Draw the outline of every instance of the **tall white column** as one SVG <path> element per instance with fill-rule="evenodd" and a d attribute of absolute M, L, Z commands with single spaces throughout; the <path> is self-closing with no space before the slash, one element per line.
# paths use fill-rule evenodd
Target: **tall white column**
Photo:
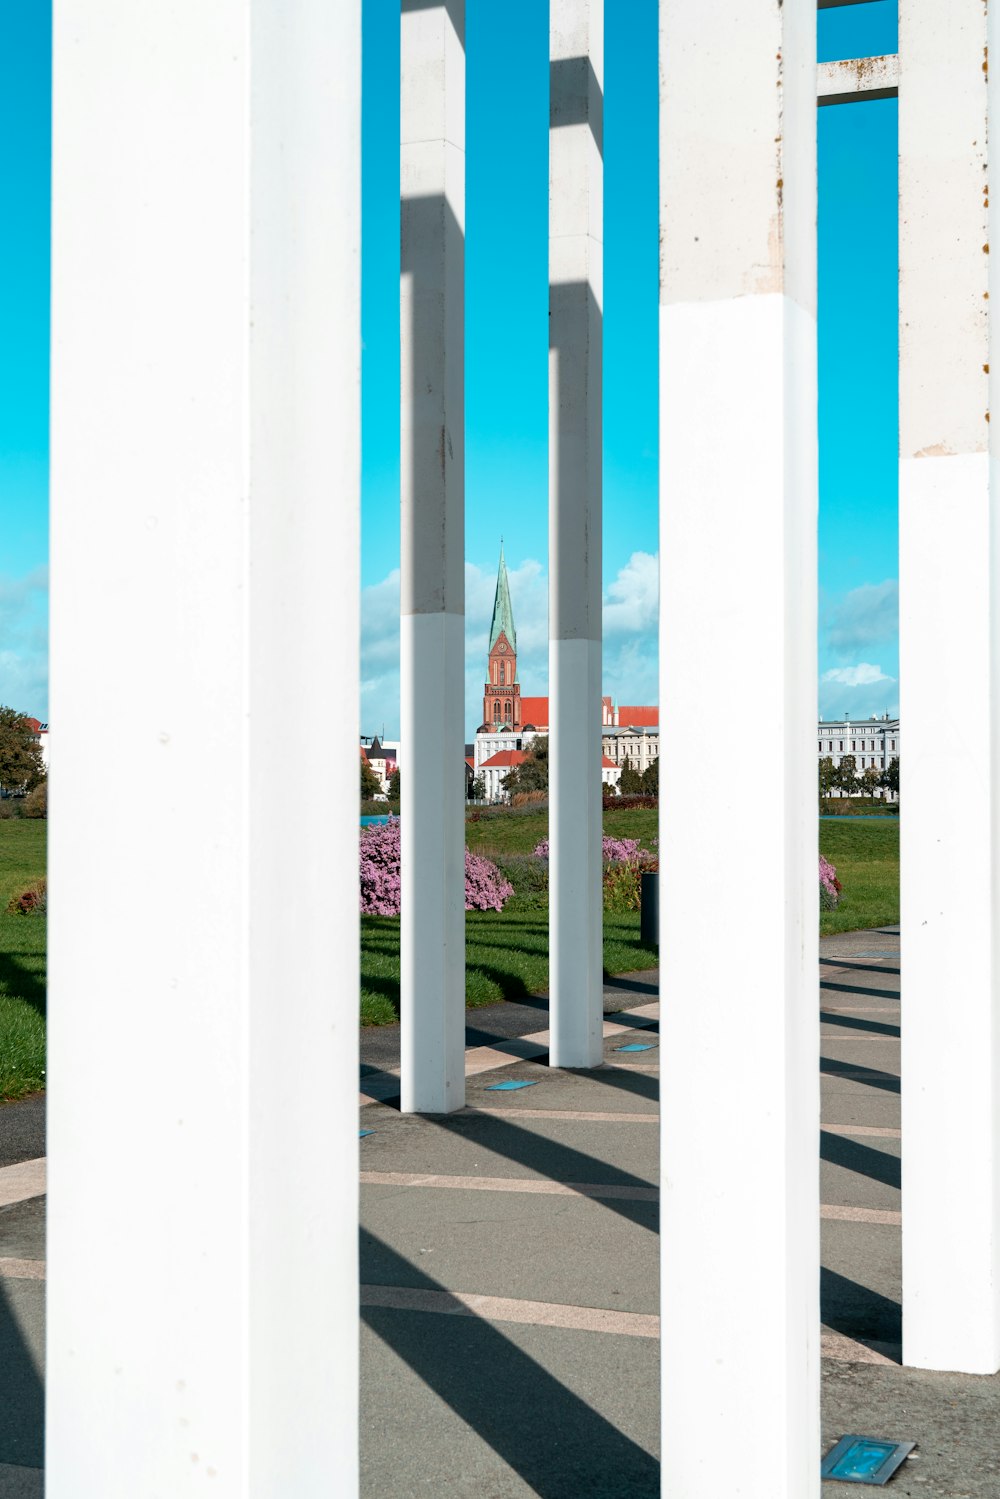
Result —
<path fill-rule="evenodd" d="M 425 0 L 402 0 L 401 83 L 401 748 L 402 761 L 401 1104 L 404 1111 L 445 1113 L 464 1106 L 465 973 L 464 852 L 464 269 L 465 133 L 464 0 L 428 5 Z"/>
<path fill-rule="evenodd" d="M 806 1499 L 819 1493 L 818 1014 L 816 1000 L 818 893 L 815 777 L 817 480 L 815 327 L 816 113 L 815 0 L 750 0 L 728 7 L 723 26 L 713 7 L 661 0 L 661 388 L 661 741 L 662 1351 L 663 1493 L 673 1499 Z M 766 820 L 748 820 L 727 737 L 700 732 L 720 715 L 757 729 L 774 759 L 777 802 Z"/>
<path fill-rule="evenodd" d="M 910 0 L 900 13 L 900 639 L 901 719 L 906 731 L 901 808 L 903 1239 L 903 1331 L 906 1364 L 990 1374 L 1000 1367 L 1000 1015 L 997 1004 L 1000 693 L 997 638 L 1000 568 L 996 519 L 997 477 L 991 437 L 990 312 L 997 289 L 992 275 L 987 136 L 994 85 L 987 71 L 995 40 L 997 4 L 943 10 L 931 0 Z"/>
<path fill-rule="evenodd" d="M 357 887 L 360 5 L 309 0 L 181 0 L 158 13 L 114 0 L 62 0 L 55 8 L 54 67 L 52 466 L 52 766 L 50 946 L 47 1493 L 54 1499 L 135 1499 L 135 1495 L 317 1496 L 357 1494 Z"/>
<path fill-rule="evenodd" d="M 556 1067 L 593 1067 L 602 1060 L 602 891 L 601 693 L 603 172 L 603 0 L 550 0 L 550 172 L 549 251 L 550 301 L 549 418 L 550 509 L 549 513 L 550 867 L 550 1060 Z"/>

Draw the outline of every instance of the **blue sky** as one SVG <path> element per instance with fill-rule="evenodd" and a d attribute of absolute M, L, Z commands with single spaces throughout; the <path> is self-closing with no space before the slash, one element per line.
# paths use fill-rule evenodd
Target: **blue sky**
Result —
<path fill-rule="evenodd" d="M 467 729 L 477 726 L 500 531 L 505 537 L 525 692 L 546 691 L 547 411 L 547 7 L 538 0 L 467 0 Z M 896 102 L 820 109 L 820 713 L 858 717 L 897 708 L 896 533 Z M 605 89 L 605 689 L 626 702 L 656 701 L 657 403 L 657 130 L 656 0 L 607 5 Z M 46 718 L 47 427 L 50 27 L 47 4 L 0 0 L 0 197 L 8 230 L 0 242 L 0 605 L 0 701 Z M 398 720 L 398 0 L 364 0 L 363 495 L 363 731 L 395 734 Z M 895 0 L 873 0 L 819 12 L 820 59 L 895 51 Z M 104 691 L 127 702 L 128 683 L 103 683 Z M 742 641 L 749 672 L 769 670 Z"/>

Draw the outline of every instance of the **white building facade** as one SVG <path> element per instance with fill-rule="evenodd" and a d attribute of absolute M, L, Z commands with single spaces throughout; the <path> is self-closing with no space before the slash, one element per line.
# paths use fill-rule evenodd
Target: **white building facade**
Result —
<path fill-rule="evenodd" d="M 603 756 L 621 770 L 627 758 L 632 769 L 642 773 L 659 758 L 659 726 L 634 726 L 636 727 L 606 728 L 602 730 Z"/>
<path fill-rule="evenodd" d="M 900 720 L 885 714 L 881 718 L 829 721 L 820 719 L 817 728 L 817 751 L 819 760 L 830 758 L 836 768 L 844 756 L 853 755 L 859 776 L 871 768 L 881 772 L 888 769 L 893 759 L 900 757 Z"/>

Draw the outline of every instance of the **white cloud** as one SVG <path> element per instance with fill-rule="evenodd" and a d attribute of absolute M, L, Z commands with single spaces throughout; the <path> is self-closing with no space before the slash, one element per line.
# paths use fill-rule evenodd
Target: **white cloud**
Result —
<path fill-rule="evenodd" d="M 655 637 L 658 619 L 658 557 L 644 552 L 635 552 L 608 587 L 603 607 L 603 628 L 605 641 L 619 635 L 634 635 L 640 632 L 648 632 Z"/>
<path fill-rule="evenodd" d="M 865 584 L 846 593 L 830 610 L 826 628 L 828 646 L 836 655 L 849 657 L 870 647 L 893 640 L 898 632 L 898 583 L 896 579 L 889 579 L 877 584 Z"/>
<path fill-rule="evenodd" d="M 830 669 L 821 675 L 819 687 L 819 715 L 826 720 L 837 720 L 847 717 L 858 720 L 881 716 L 885 711 L 895 718 L 899 712 L 898 679 L 884 672 L 879 665 L 861 661 L 854 666 Z"/>
<path fill-rule="evenodd" d="M 866 686 L 882 682 L 889 682 L 894 680 L 883 673 L 880 667 L 866 662 L 862 662 L 853 667 L 830 669 L 823 674 L 822 681 L 841 684 L 848 687 Z"/>
<path fill-rule="evenodd" d="M 0 703 L 44 720 L 48 717 L 48 627 L 47 623 L 48 567 L 40 567 L 19 578 L 0 577 L 0 638 L 4 642 L 0 654 Z"/>

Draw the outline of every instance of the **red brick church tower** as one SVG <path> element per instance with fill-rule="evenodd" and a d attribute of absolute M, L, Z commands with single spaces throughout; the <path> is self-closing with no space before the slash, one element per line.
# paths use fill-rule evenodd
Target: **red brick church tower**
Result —
<path fill-rule="evenodd" d="M 497 584 L 490 636 L 488 660 L 488 678 L 485 684 L 483 722 L 495 731 L 506 725 L 517 731 L 522 727 L 521 716 L 520 685 L 517 679 L 516 634 L 514 626 L 502 541 Z"/>

